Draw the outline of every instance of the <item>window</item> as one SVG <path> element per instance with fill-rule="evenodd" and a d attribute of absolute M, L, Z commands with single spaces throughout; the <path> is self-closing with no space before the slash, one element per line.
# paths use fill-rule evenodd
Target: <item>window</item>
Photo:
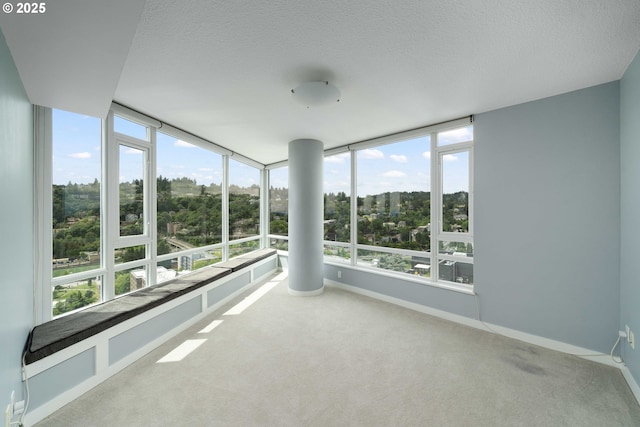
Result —
<path fill-rule="evenodd" d="M 119 147 L 119 208 L 120 212 L 119 217 L 119 228 L 120 236 L 124 236 L 141 235 L 145 233 L 145 220 L 146 216 L 145 203 L 145 176 L 146 152 L 141 149 L 122 144 Z"/>
<path fill-rule="evenodd" d="M 228 160 L 228 229 L 229 235 L 228 256 L 233 258 L 260 248 L 261 200 L 261 170 L 255 167 L 233 159 Z"/>
<path fill-rule="evenodd" d="M 269 200 L 270 222 L 269 233 L 275 235 L 288 236 L 288 167 L 275 168 L 269 171 Z"/>
<path fill-rule="evenodd" d="M 234 160 L 219 147 L 166 125 L 160 133 L 152 119 L 115 105 L 105 120 L 38 106 L 38 162 L 44 172 L 38 182 L 43 209 L 39 210 L 39 223 L 46 224 L 37 234 L 41 244 L 42 298 L 38 312 L 39 323 L 75 310 L 169 280 L 179 275 L 259 248 L 261 244 L 261 196 L 262 170 Z"/>
<path fill-rule="evenodd" d="M 473 153 L 473 126 L 467 126 L 440 132 L 436 134 L 439 173 L 436 178 L 439 182 L 438 195 L 439 226 L 437 232 L 437 246 L 434 252 L 437 260 L 438 280 L 466 284 L 473 284 L 473 257 L 472 186 L 471 172 Z"/>
<path fill-rule="evenodd" d="M 288 166 L 274 168 L 269 170 L 269 227 L 270 247 L 276 248 L 282 250 L 288 250 L 288 241 L 286 237 L 288 234 Z"/>
<path fill-rule="evenodd" d="M 102 186 L 101 123 L 99 119 L 55 109 L 51 114 L 51 195 L 52 216 L 51 243 L 52 250 L 51 267 L 51 315 L 55 316 L 99 302 L 102 294 L 102 276 L 95 271 L 101 269 L 102 241 L 102 215 L 101 196 Z"/>
<path fill-rule="evenodd" d="M 349 261 L 351 257 L 350 245 L 351 237 L 351 152 L 347 152 L 324 157 L 324 232 L 324 255 L 338 261 Z"/>
<path fill-rule="evenodd" d="M 355 152 L 357 163 L 357 233 L 359 245 L 415 251 L 410 252 L 375 250 L 362 248 L 358 250 L 357 264 L 415 275 L 430 277 L 430 265 L 431 201 L 430 173 L 431 163 L 430 135 L 420 136 L 384 145 L 361 149 Z M 417 264 L 426 268 L 415 268 Z"/>
<path fill-rule="evenodd" d="M 148 126 L 127 119 L 114 114 L 114 131 L 121 134 L 130 136 L 137 139 L 147 141 L 149 140 L 150 130 Z"/>
<path fill-rule="evenodd" d="M 260 171 L 256 168 L 234 160 L 230 158 L 229 163 L 229 240 L 236 240 L 251 237 L 258 237 L 260 232 L 259 228 L 260 222 Z M 247 252 L 244 249 L 239 252 Z"/>
<path fill-rule="evenodd" d="M 325 157 L 325 255 L 327 260 L 349 262 L 354 265 L 425 278 L 432 282 L 447 282 L 473 285 L 473 219 L 472 206 L 473 127 L 468 120 L 408 132 L 350 146 L 347 153 Z M 352 227 L 356 227 L 357 241 L 351 243 Z M 348 158 L 351 154 L 354 170 L 350 171 Z M 352 187 L 356 190 L 355 198 L 349 195 Z M 356 184 L 350 185 L 349 176 Z"/>
<path fill-rule="evenodd" d="M 216 244 L 222 242 L 222 156 L 218 154 L 158 131 L 157 136 L 157 242 L 157 254 L 159 255 Z M 208 258 L 210 254 L 199 252 L 191 255 L 194 262 Z M 180 269 L 192 269 L 193 262 L 181 262 Z"/>

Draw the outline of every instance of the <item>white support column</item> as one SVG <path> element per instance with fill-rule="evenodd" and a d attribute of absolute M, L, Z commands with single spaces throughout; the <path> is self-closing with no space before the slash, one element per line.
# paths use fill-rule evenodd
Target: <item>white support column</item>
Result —
<path fill-rule="evenodd" d="M 289 142 L 289 260 L 289 294 L 297 296 L 311 296 L 321 294 L 323 290 L 324 275 L 323 268 L 323 143 L 319 140 L 301 139 Z"/>

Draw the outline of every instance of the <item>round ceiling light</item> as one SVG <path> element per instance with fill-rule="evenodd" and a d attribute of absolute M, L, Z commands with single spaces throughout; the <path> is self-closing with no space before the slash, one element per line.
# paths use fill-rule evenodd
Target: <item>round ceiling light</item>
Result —
<path fill-rule="evenodd" d="M 327 81 L 314 81 L 303 83 L 291 90 L 292 96 L 299 103 L 306 106 L 307 108 L 325 105 L 341 101 L 340 100 L 340 92 L 338 88 Z"/>

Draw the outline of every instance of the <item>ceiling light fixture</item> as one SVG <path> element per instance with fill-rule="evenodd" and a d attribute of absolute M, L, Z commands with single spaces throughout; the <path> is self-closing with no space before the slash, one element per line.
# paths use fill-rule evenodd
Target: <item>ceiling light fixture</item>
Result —
<path fill-rule="evenodd" d="M 291 90 L 292 96 L 299 103 L 306 106 L 307 108 L 325 105 L 341 101 L 340 100 L 340 92 L 338 88 L 327 81 L 314 81 L 303 83 Z"/>

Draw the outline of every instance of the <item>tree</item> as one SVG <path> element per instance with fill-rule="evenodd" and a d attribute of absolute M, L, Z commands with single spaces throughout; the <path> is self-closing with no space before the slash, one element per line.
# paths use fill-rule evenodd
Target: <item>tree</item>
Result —
<path fill-rule="evenodd" d="M 380 256 L 379 263 L 379 267 L 385 269 L 395 271 L 405 272 L 409 269 L 410 265 L 403 259 L 402 255 L 396 254 L 384 254 Z"/>

